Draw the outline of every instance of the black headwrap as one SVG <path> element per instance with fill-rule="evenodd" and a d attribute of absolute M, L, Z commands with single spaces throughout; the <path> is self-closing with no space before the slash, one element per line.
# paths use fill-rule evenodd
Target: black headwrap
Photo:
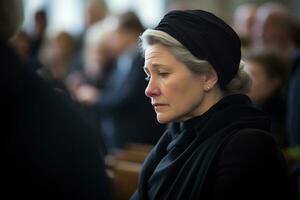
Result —
<path fill-rule="evenodd" d="M 223 89 L 232 79 L 236 74 L 238 70 L 241 57 L 241 52 L 240 48 L 241 46 L 239 37 L 230 26 L 225 23 L 225 22 L 214 15 L 208 12 L 200 10 L 190 10 L 186 11 L 172 11 L 166 14 L 158 25 L 154 30 L 159 30 L 167 33 L 176 39 L 192 53 L 196 57 L 202 60 L 205 60 L 209 62 L 217 72 L 219 85 Z"/>

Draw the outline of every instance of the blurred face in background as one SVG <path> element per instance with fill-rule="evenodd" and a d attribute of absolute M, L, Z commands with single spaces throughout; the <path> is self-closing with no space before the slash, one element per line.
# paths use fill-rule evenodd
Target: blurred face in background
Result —
<path fill-rule="evenodd" d="M 277 18 L 280 17 L 275 15 L 277 14 L 273 14 L 269 16 L 265 19 L 265 20 L 261 25 L 261 33 L 260 33 L 263 43 L 266 47 L 277 47 L 277 48 L 281 46 L 281 44 L 283 44 L 286 38 L 286 35 L 287 31 L 279 24 Z"/>
<path fill-rule="evenodd" d="M 74 46 L 73 39 L 71 35 L 65 32 L 59 32 L 54 35 L 50 36 L 48 40 L 44 45 L 41 52 L 40 57 L 41 61 L 45 67 L 49 70 L 55 79 L 59 80 L 63 80 L 66 76 L 69 70 L 70 65 L 72 61 L 74 51 L 73 50 Z"/>
<path fill-rule="evenodd" d="M 126 51 L 127 49 L 135 44 L 136 44 L 137 40 L 138 34 L 134 32 L 120 28 L 118 28 L 112 33 L 111 38 L 111 40 L 110 45 L 113 51 L 116 55 L 120 55 Z"/>
<path fill-rule="evenodd" d="M 114 58 L 115 57 L 108 42 L 111 41 L 109 36 L 106 36 L 104 40 L 99 41 L 93 44 L 88 44 L 90 45 L 85 48 L 85 61 L 84 70 L 86 75 L 91 78 L 97 78 L 102 72 L 110 63 Z"/>
<path fill-rule="evenodd" d="M 235 10 L 233 18 L 233 27 L 240 37 L 250 40 L 252 36 L 253 32 L 253 28 L 255 21 L 256 13 L 256 9 L 257 9 L 255 4 L 251 4 L 249 3 L 247 4 L 243 4 L 241 5 Z"/>
<path fill-rule="evenodd" d="M 255 46 L 262 46 L 266 48 L 273 49 L 277 49 L 281 51 L 284 50 L 283 54 L 288 54 L 293 45 L 291 27 L 292 26 L 291 17 L 289 11 L 284 7 L 280 5 L 274 4 L 262 6 L 258 9 L 255 21 L 253 35 L 253 41 Z"/>
<path fill-rule="evenodd" d="M 155 44 L 148 47 L 145 52 L 145 63 L 144 68 L 148 78 L 149 82 L 145 92 L 148 97 L 151 98 L 151 102 L 157 115 L 157 120 L 161 123 L 167 123 L 175 121 L 184 121 L 190 118 L 201 115 L 204 112 L 202 103 L 204 94 L 204 75 L 195 74 L 188 69 L 186 65 L 179 61 L 167 48 L 160 44 Z"/>
<path fill-rule="evenodd" d="M 71 58 L 73 54 L 73 43 L 72 36 L 67 33 L 63 32 L 59 32 L 55 37 L 54 36 L 50 42 L 51 59 L 55 60 L 58 62 L 68 62 Z"/>
<path fill-rule="evenodd" d="M 19 55 L 24 59 L 26 60 L 30 58 L 31 52 L 31 41 L 32 43 L 30 36 L 25 32 L 21 31 L 16 35 L 15 36 L 11 41 L 11 42 L 13 46 L 16 50 Z"/>
<path fill-rule="evenodd" d="M 91 26 L 97 22 L 103 20 L 106 15 L 106 7 L 104 2 L 91 1 L 87 3 L 85 20 L 86 28 L 90 27 Z"/>
<path fill-rule="evenodd" d="M 272 78 L 268 76 L 263 67 L 260 63 L 253 61 L 250 61 L 246 62 L 245 70 L 249 73 L 252 79 L 252 85 L 250 91 L 247 95 L 255 102 L 262 102 L 269 98 L 270 98 L 280 85 L 280 80 L 276 78 Z"/>

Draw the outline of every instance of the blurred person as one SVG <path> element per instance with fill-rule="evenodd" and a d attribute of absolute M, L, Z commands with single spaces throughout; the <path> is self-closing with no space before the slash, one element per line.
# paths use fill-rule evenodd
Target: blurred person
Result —
<path fill-rule="evenodd" d="M 160 123 L 171 123 L 170 126 L 150 153 L 144 162 L 136 192 L 131 199 L 254 199 L 286 199 L 287 169 L 285 161 L 275 141 L 269 132 L 270 125 L 268 117 L 263 113 L 253 107 L 250 99 L 244 93 L 248 92 L 250 78 L 240 65 L 241 53 L 241 46 L 239 37 L 226 23 L 211 13 L 200 10 L 187 10 L 185 11 L 172 11 L 166 14 L 155 28 L 146 30 L 141 37 L 145 58 L 144 69 L 149 82 L 145 92 L 150 99 L 156 113 L 157 119 Z"/>
<path fill-rule="evenodd" d="M 85 12 L 85 22 L 86 28 L 88 28 L 92 26 L 94 24 L 104 19 L 107 15 L 108 9 L 106 4 L 104 0 L 88 0 L 87 3 Z"/>
<path fill-rule="evenodd" d="M 75 70 L 70 73 L 66 79 L 66 83 L 68 90 L 76 101 L 80 103 L 83 109 L 85 118 L 89 120 L 97 132 L 100 138 L 100 141 L 103 147 L 103 152 L 107 153 L 107 148 L 100 136 L 102 136 L 99 125 L 99 114 L 95 108 L 96 104 L 101 96 L 102 91 L 105 87 L 113 69 L 113 64 L 115 56 L 110 49 L 109 42 L 111 41 L 110 36 L 114 28 L 114 24 L 116 23 L 116 19 L 113 17 L 109 17 L 101 21 L 97 22 L 88 29 L 85 36 L 84 51 L 83 49 L 84 57 L 83 70 Z"/>
<path fill-rule="evenodd" d="M 96 136 L 85 120 L 80 115 L 73 103 L 50 87 L 26 65 L 8 43 L 10 39 L 20 27 L 23 19 L 23 1 L 18 0 L 0 1 L 0 43 L 1 65 L 0 82 L 2 89 L 0 94 L 2 119 L 1 128 L 1 180 L 1 195 L 10 199 L 24 198 L 33 200 L 42 199 L 70 199 L 74 200 L 91 199 L 110 199 L 107 177 L 105 173 L 103 158 L 98 146 Z"/>
<path fill-rule="evenodd" d="M 113 31 L 116 24 L 116 19 L 113 17 L 108 17 L 102 21 L 98 22 L 89 28 L 87 32 L 85 37 L 84 54 L 84 66 L 82 71 L 77 71 L 73 72 L 69 78 L 69 86 L 73 92 L 74 96 L 78 101 L 87 105 L 93 106 L 97 102 L 102 91 L 107 83 L 112 72 L 115 59 L 116 56 L 111 49 L 109 44 L 111 40 L 111 35 Z"/>
<path fill-rule="evenodd" d="M 100 89 L 103 89 L 109 76 L 109 74 L 112 68 L 112 64 L 116 56 L 111 47 L 110 48 L 110 43 L 112 39 L 111 34 L 112 36 L 113 32 L 117 25 L 117 18 L 111 16 L 93 25 L 87 32 L 85 37 L 84 54 L 84 73 L 88 80 L 95 85 Z"/>
<path fill-rule="evenodd" d="M 299 81 L 300 83 L 300 43 L 298 39 L 297 47 L 295 51 L 294 52 L 292 62 L 292 69 L 289 83 L 288 100 L 288 125 L 290 140 L 290 145 L 291 147 L 295 147 L 300 146 L 300 125 L 299 121 L 300 115 L 300 110 L 298 101 L 299 97 L 300 86 Z M 300 34 L 300 24 L 298 24 L 298 38 Z M 300 161 L 300 150 L 298 156 Z"/>
<path fill-rule="evenodd" d="M 25 62 L 29 63 L 30 67 L 33 71 L 35 71 L 39 69 L 41 65 L 38 60 L 33 58 L 32 55 L 32 41 L 30 35 L 26 33 L 28 32 L 22 31 L 20 31 L 12 38 L 10 42 L 15 49 L 18 54 Z"/>
<path fill-rule="evenodd" d="M 191 3 L 186 1 L 169 1 L 167 4 L 167 8 L 165 9 L 166 11 L 177 10 L 186 10 L 191 8 Z"/>
<path fill-rule="evenodd" d="M 256 42 L 256 46 L 262 46 L 266 48 L 276 49 L 291 63 L 295 62 L 297 53 L 297 44 L 299 47 L 299 28 L 298 21 L 291 15 L 289 10 L 283 5 L 274 2 L 270 2 L 262 5 L 258 8 L 256 21 L 255 26 L 255 32 L 254 39 Z M 295 129 L 288 128 L 289 142 L 291 147 L 295 146 L 297 138 L 298 133 L 295 134 Z M 292 103 L 288 99 L 288 118 L 290 118 L 292 112 L 290 109 Z M 296 71 L 289 68 L 289 72 L 291 76 L 294 76 L 295 72 Z M 286 91 L 286 95 L 287 93 L 290 97 L 290 91 Z M 293 84 L 292 82 L 292 78 L 289 85 Z M 289 88 L 293 88 L 293 86 L 289 86 Z M 288 121 L 288 126 L 290 126 L 289 123 Z"/>
<path fill-rule="evenodd" d="M 294 185 L 295 193 L 295 198 L 300 199 L 300 122 L 300 107 L 299 105 L 300 99 L 300 44 L 299 35 L 300 37 L 300 26 L 299 21 L 296 28 L 295 36 L 295 40 L 297 47 L 293 54 L 292 61 L 292 67 L 289 84 L 288 97 L 288 107 L 287 122 L 288 128 L 289 144 L 289 148 L 287 152 L 288 158 L 292 160 L 293 164 L 291 172 Z"/>
<path fill-rule="evenodd" d="M 67 92 L 65 84 L 65 80 L 70 71 L 70 67 L 73 61 L 74 51 L 74 41 L 72 37 L 69 33 L 65 32 L 58 32 L 49 36 L 49 37 L 43 46 L 40 53 L 40 59 L 43 67 L 38 70 L 38 74 L 56 88 L 60 89 Z"/>
<path fill-rule="evenodd" d="M 233 17 L 233 27 L 239 36 L 241 40 L 242 47 L 246 48 L 250 46 L 251 46 L 252 40 L 251 42 L 253 32 L 253 28 L 255 20 L 256 13 L 257 7 L 255 4 L 251 3 L 246 3 L 240 5 L 235 9 Z"/>
<path fill-rule="evenodd" d="M 84 14 L 85 15 L 84 28 L 82 32 L 76 37 L 75 38 L 76 43 L 75 48 L 75 61 L 72 66 L 71 71 L 75 70 L 76 71 L 81 70 L 83 69 L 84 61 L 84 54 L 83 50 L 86 36 L 86 33 L 90 27 L 91 27 L 98 22 L 102 21 L 104 18 L 108 16 L 108 9 L 105 0 L 88 0 L 85 5 Z"/>
<path fill-rule="evenodd" d="M 101 92 L 105 86 L 113 68 L 113 63 L 116 56 L 113 53 L 109 45 L 109 43 L 111 40 L 110 36 L 113 31 L 114 24 L 116 24 L 116 19 L 113 17 L 109 17 L 101 21 L 100 21 L 95 24 L 88 29 L 85 37 L 84 52 L 84 66 L 82 71 L 77 70 L 72 72 L 68 77 L 67 80 L 68 89 L 72 92 L 76 100 L 80 102 L 85 104 L 92 105 L 97 102 L 98 99 Z"/>
<path fill-rule="evenodd" d="M 24 31 L 20 31 L 15 35 L 11 41 L 12 44 L 19 56 L 25 60 L 25 61 L 30 59 L 31 51 L 31 39 L 29 35 Z"/>
<path fill-rule="evenodd" d="M 253 79 L 251 88 L 248 94 L 257 107 L 261 109 L 267 113 L 271 119 L 271 133 L 276 137 L 277 141 L 281 148 L 287 148 L 287 138 L 286 115 L 286 95 L 283 95 L 283 93 L 286 89 L 288 82 L 288 73 L 287 69 L 291 67 L 287 67 L 288 64 L 285 59 L 276 52 L 269 50 L 253 50 L 245 56 L 246 65 L 245 69 L 249 72 Z"/>
<path fill-rule="evenodd" d="M 159 138 L 163 130 L 163 126 L 159 125 L 155 119 L 155 115 L 144 94 L 144 89 L 146 85 L 143 71 L 141 67 L 144 62 L 142 56 L 138 53 L 137 44 L 137 38 L 144 29 L 136 14 L 132 12 L 126 12 L 117 16 L 117 27 L 111 35 L 110 46 L 114 54 L 118 56 L 115 63 L 114 69 L 101 94 L 97 108 L 101 116 L 101 130 L 106 141 L 109 149 L 112 150 L 115 148 L 123 148 L 129 143 L 139 143 L 154 144 Z"/>
<path fill-rule="evenodd" d="M 293 37 L 294 33 L 294 21 L 291 15 L 289 10 L 284 6 L 280 4 L 272 2 L 270 2 L 262 5 L 258 8 L 256 18 L 255 20 L 253 40 L 255 42 L 254 46 L 260 46 L 265 47 L 271 49 L 275 49 L 282 52 L 283 55 L 288 59 L 290 59 L 291 55 L 295 48 L 295 45 Z"/>
<path fill-rule="evenodd" d="M 34 28 L 33 32 L 31 36 L 32 40 L 32 52 L 31 50 L 32 56 L 31 54 L 32 59 L 37 60 L 38 60 L 38 56 L 41 48 L 44 42 L 46 35 L 47 28 L 48 24 L 48 18 L 46 10 L 42 9 L 39 10 L 38 9 L 34 15 Z"/>

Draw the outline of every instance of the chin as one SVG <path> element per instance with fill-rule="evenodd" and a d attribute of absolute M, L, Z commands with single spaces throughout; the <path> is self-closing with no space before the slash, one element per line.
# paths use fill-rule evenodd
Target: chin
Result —
<path fill-rule="evenodd" d="M 169 122 L 159 117 L 157 117 L 157 121 L 161 124 L 165 124 Z"/>
<path fill-rule="evenodd" d="M 172 122 L 174 120 L 170 117 L 164 116 L 160 114 L 157 114 L 157 120 L 160 124 L 164 124 Z"/>

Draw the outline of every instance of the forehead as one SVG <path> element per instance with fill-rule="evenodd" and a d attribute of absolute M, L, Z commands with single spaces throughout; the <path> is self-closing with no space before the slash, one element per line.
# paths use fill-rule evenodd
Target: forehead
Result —
<path fill-rule="evenodd" d="M 160 44 L 149 45 L 145 50 L 145 60 L 146 64 L 148 62 L 165 61 L 173 61 L 177 60 L 175 57 L 168 48 Z"/>

